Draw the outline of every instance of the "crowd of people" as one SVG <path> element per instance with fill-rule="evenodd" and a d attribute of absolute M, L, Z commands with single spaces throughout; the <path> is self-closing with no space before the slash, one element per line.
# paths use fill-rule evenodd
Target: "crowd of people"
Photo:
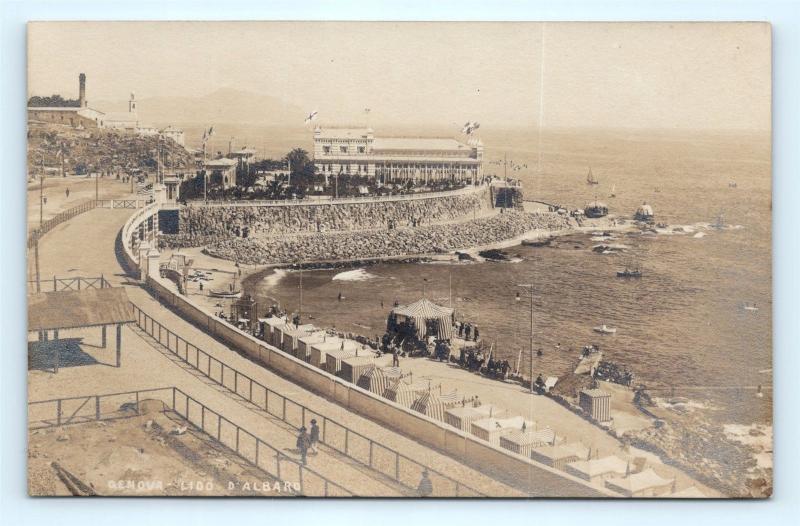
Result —
<path fill-rule="evenodd" d="M 507 213 L 450 224 L 426 225 L 416 228 L 374 231 L 322 233 L 300 235 L 248 238 L 221 236 L 184 237 L 184 233 L 159 237 L 163 246 L 172 247 L 205 246 L 205 252 L 212 256 L 248 264 L 270 264 L 300 261 L 327 261 L 438 254 L 490 244 L 516 237 L 533 230 L 555 231 L 569 227 L 568 219 L 552 213 L 529 213 L 512 211 Z"/>
<path fill-rule="evenodd" d="M 182 209 L 180 215 L 181 233 L 190 238 L 219 235 L 242 237 L 259 237 L 282 234 L 380 229 L 391 229 L 406 226 L 414 226 L 455 220 L 475 213 L 489 206 L 486 193 L 478 191 L 439 198 L 390 201 L 369 201 L 357 203 L 317 204 L 278 206 L 189 206 Z"/>

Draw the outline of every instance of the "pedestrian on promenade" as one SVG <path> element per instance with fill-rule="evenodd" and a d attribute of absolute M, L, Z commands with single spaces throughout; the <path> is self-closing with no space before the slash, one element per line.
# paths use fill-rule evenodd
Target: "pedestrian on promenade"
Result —
<path fill-rule="evenodd" d="M 310 438 L 304 425 L 300 429 L 296 442 L 297 449 L 298 449 L 301 456 L 301 460 L 303 465 L 307 465 L 307 454 L 310 442 Z"/>
<path fill-rule="evenodd" d="M 427 469 L 424 469 L 417 490 L 420 497 L 427 497 L 431 495 L 433 491 L 432 483 L 428 475 Z"/>
<path fill-rule="evenodd" d="M 320 435 L 320 431 L 316 419 L 312 419 L 311 424 L 309 436 L 310 442 L 310 447 L 314 454 L 318 454 L 318 446 Z"/>
<path fill-rule="evenodd" d="M 69 188 L 66 188 L 65 192 L 66 198 L 69 198 L 70 192 Z"/>
<path fill-rule="evenodd" d="M 204 286 L 202 280 L 199 284 L 199 289 L 202 293 Z"/>
<path fill-rule="evenodd" d="M 393 366 L 399 367 L 399 350 L 395 347 L 393 351 L 392 363 L 392 367 Z"/>

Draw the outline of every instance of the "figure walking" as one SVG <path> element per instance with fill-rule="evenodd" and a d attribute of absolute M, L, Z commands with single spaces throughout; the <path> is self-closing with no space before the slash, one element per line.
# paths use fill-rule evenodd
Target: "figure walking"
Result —
<path fill-rule="evenodd" d="M 318 453 L 318 446 L 320 435 L 320 431 L 316 419 L 311 419 L 311 425 L 309 435 L 310 444 L 310 448 L 316 456 Z"/>
<path fill-rule="evenodd" d="M 297 438 L 296 445 L 300 453 L 301 457 L 302 464 L 305 465 L 307 464 L 307 454 L 309 446 L 309 436 L 305 427 L 306 426 L 301 427 Z"/>

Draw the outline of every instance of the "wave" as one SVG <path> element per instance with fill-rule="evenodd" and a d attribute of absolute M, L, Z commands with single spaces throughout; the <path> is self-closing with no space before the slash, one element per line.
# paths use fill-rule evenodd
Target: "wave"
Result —
<path fill-rule="evenodd" d="M 332 279 L 334 281 L 345 281 L 354 282 L 365 281 L 377 277 L 374 275 L 369 273 L 363 268 L 347 271 L 336 274 Z"/>
<path fill-rule="evenodd" d="M 283 269 L 275 269 L 272 274 L 264 277 L 261 281 L 261 285 L 267 288 L 270 288 L 278 285 L 279 282 L 287 275 L 288 271 Z"/>

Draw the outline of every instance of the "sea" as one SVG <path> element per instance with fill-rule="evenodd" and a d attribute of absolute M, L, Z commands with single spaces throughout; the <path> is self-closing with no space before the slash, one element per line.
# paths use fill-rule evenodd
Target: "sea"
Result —
<path fill-rule="evenodd" d="M 533 359 L 535 374 L 560 376 L 573 371 L 583 345 L 598 344 L 606 359 L 629 368 L 654 396 L 686 398 L 706 412 L 704 418 L 726 425 L 772 425 L 771 152 L 769 133 L 620 130 L 592 130 L 480 129 L 485 148 L 485 172 L 521 179 L 526 198 L 578 208 L 595 199 L 607 202 L 611 214 L 629 218 L 643 202 L 653 206 L 657 221 L 670 225 L 658 234 L 619 234 L 611 241 L 628 247 L 620 253 L 603 254 L 591 250 L 594 245 L 608 241 L 590 233 L 564 235 L 547 247 L 518 246 L 507 249 L 516 262 L 482 262 L 382 263 L 359 268 L 303 271 L 303 317 L 315 324 L 370 336 L 382 335 L 393 302 L 406 303 L 424 297 L 455 308 L 458 318 L 476 323 L 497 356 L 526 374 Z M 244 283 L 262 306 L 277 303 L 291 311 L 299 309 L 300 273 L 266 270 Z M 256 148 L 261 142 L 278 152 L 294 146 L 311 147 L 311 133 L 284 134 L 262 129 L 230 130 L 230 134 L 248 134 Z M 615 273 L 627 266 L 641 268 L 642 279 L 619 279 Z M 604 336 L 592 330 L 601 323 L 617 329 L 616 334 Z M 533 324 L 531 320 L 531 297 L 519 284 L 533 284 Z M 599 184 L 586 184 L 589 168 Z M 542 356 L 530 352 L 531 324 L 534 350 L 542 350 Z"/>

